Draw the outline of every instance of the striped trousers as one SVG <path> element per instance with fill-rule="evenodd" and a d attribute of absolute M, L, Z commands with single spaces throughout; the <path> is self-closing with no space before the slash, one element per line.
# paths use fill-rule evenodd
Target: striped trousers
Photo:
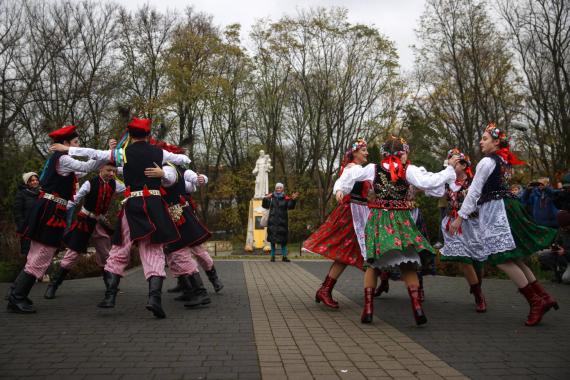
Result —
<path fill-rule="evenodd" d="M 97 223 L 93 232 L 91 239 L 96 251 L 95 259 L 98 266 L 102 268 L 105 266 L 111 247 L 111 239 L 104 227 Z M 60 264 L 63 269 L 71 269 L 79 258 L 80 254 L 73 250 L 68 248 L 63 259 Z"/>
<path fill-rule="evenodd" d="M 138 245 L 139 254 L 143 268 L 145 278 L 148 279 L 153 276 L 166 277 L 165 268 L 165 256 L 163 252 L 163 244 L 152 244 L 149 237 L 137 241 Z M 122 276 L 130 260 L 130 254 L 133 242 L 130 237 L 130 231 L 126 216 L 123 212 L 121 223 L 122 242 L 121 245 L 113 245 L 109 253 L 104 269 L 109 272 L 117 275 Z"/>
<path fill-rule="evenodd" d="M 190 247 L 190 251 L 204 270 L 207 271 L 211 270 L 214 265 L 214 261 L 213 260 L 205 248 L 203 244 L 197 245 L 199 246 Z"/>
<path fill-rule="evenodd" d="M 170 270 L 172 273 L 172 275 L 176 277 L 184 275 L 191 275 L 198 272 L 198 264 L 191 254 L 190 248 L 185 247 L 173 252 L 166 255 L 166 259 Z"/>

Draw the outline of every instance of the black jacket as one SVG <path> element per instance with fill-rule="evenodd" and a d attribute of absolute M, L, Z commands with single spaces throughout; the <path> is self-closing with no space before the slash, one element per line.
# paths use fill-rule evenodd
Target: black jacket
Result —
<path fill-rule="evenodd" d="M 553 197 L 553 200 L 554 206 L 560 210 L 563 210 L 570 211 L 570 191 L 566 190 L 565 190 L 557 192 Z"/>
<path fill-rule="evenodd" d="M 34 189 L 30 189 L 27 185 L 20 184 L 18 188 L 14 203 L 14 216 L 17 227 L 21 228 L 26 220 L 28 214 L 30 210 L 34 204 L 39 194 L 39 186 Z"/>
<path fill-rule="evenodd" d="M 276 198 L 272 194 L 262 200 L 262 207 L 269 210 L 267 241 L 280 244 L 286 244 L 288 239 L 288 210 L 294 209 L 296 202 L 297 201 L 286 196 L 280 199 Z"/>

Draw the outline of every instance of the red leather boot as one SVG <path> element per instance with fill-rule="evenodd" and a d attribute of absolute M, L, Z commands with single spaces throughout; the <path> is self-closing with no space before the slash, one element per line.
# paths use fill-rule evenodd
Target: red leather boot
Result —
<path fill-rule="evenodd" d="M 416 325 L 421 325 L 427 323 L 427 319 L 421 305 L 420 296 L 420 288 L 416 285 L 408 286 L 408 291 L 411 302 Z"/>
<path fill-rule="evenodd" d="M 364 306 L 363 311 L 361 315 L 361 323 L 367 324 L 372 323 L 373 319 L 373 297 L 375 289 L 373 288 L 365 288 L 364 291 Z"/>
<path fill-rule="evenodd" d="M 375 291 L 374 296 L 374 297 L 378 297 L 379 296 L 383 293 L 388 293 L 389 291 L 389 281 L 390 273 L 386 271 L 380 271 L 379 276 L 381 280 L 381 282 Z"/>
<path fill-rule="evenodd" d="M 545 303 L 542 297 L 537 293 L 536 293 L 531 284 L 529 284 L 523 288 L 520 288 L 519 291 L 527 300 L 530 306 L 529 314 L 525 325 L 529 326 L 533 326 L 537 324 L 541 321 L 542 317 L 546 313 Z"/>
<path fill-rule="evenodd" d="M 476 285 L 471 285 L 470 289 L 470 293 L 474 295 L 476 306 L 476 312 L 481 313 L 485 313 L 487 308 L 486 301 L 482 292 L 481 285 L 482 284 L 474 284 Z"/>
<path fill-rule="evenodd" d="M 332 298 L 332 291 L 335 284 L 336 280 L 331 277 L 327 275 L 326 279 L 317 292 L 314 300 L 318 303 L 323 302 L 325 306 L 336 309 L 340 308 L 339 307 L 338 302 Z"/>
<path fill-rule="evenodd" d="M 535 292 L 536 293 L 542 298 L 545 304 L 545 312 L 546 312 L 552 308 L 553 308 L 558 311 L 559 307 L 559 306 L 556 300 L 548 293 L 546 291 L 543 287 L 538 281 L 534 281 L 534 282 L 530 284 Z"/>

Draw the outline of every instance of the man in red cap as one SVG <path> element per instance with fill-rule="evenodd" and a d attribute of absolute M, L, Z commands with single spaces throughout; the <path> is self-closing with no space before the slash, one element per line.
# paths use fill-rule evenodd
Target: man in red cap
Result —
<path fill-rule="evenodd" d="M 162 282 L 166 275 L 164 268 L 165 264 L 163 245 L 179 239 L 178 231 L 169 213 L 167 205 L 162 198 L 161 187 L 161 178 L 165 173 L 159 173 L 151 177 L 147 175 L 168 162 L 178 165 L 190 164 L 190 159 L 184 155 L 171 153 L 148 143 L 151 127 L 151 120 L 134 118 L 128 125 L 129 141 L 127 146 L 119 151 L 116 160 L 123 162 L 123 174 L 126 187 L 125 198 L 113 241 L 113 245 L 105 266 L 104 279 L 107 286 L 104 300 L 97 305 L 102 308 L 114 308 L 119 282 L 130 259 L 130 250 L 133 244 L 137 242 L 145 276 L 149 284 L 149 297 L 146 308 L 158 318 L 166 318 L 161 303 Z M 54 143 L 53 150 L 69 151 L 70 155 L 87 157 L 98 160 L 108 158 L 112 152 L 83 148 L 68 147 Z"/>
<path fill-rule="evenodd" d="M 30 249 L 24 269 L 20 272 L 14 283 L 14 287 L 8 299 L 8 310 L 19 313 L 34 313 L 35 310 L 28 295 L 36 280 L 43 277 L 54 255 L 61 243 L 66 224 L 65 219 L 67 202 L 73 198 L 77 177 L 97 169 L 102 163 L 93 159 L 86 162 L 76 160 L 62 152 L 54 152 L 47 161 L 40 177 L 41 191 L 24 224 L 18 231 L 23 237 L 31 240 Z M 69 125 L 50 133 L 49 137 L 55 142 L 67 147 L 79 147 L 79 141 L 75 126 Z"/>

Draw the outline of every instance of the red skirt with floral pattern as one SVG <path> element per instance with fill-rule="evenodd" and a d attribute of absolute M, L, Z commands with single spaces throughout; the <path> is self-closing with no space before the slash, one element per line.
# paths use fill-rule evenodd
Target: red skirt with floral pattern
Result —
<path fill-rule="evenodd" d="M 352 217 L 350 202 L 344 201 L 335 208 L 328 217 L 326 221 L 304 242 L 302 249 L 305 251 L 321 255 L 335 261 L 348 265 L 354 266 L 362 270 L 363 268 L 363 258 L 359 244 L 355 232 Z"/>

